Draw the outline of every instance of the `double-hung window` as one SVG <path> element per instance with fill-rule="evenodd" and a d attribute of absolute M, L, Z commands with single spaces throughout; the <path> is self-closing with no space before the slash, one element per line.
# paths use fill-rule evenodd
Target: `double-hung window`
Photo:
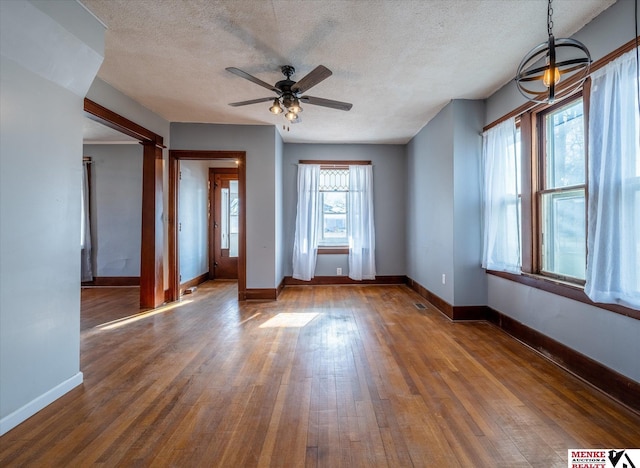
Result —
<path fill-rule="evenodd" d="M 319 247 L 348 247 L 348 219 L 349 171 L 348 167 L 342 168 L 325 167 L 321 166 L 319 180 L 319 195 L 321 208 L 320 213 L 321 220 L 320 222 L 321 230 L 319 238 Z"/>
<path fill-rule="evenodd" d="M 538 273 L 577 282 L 583 281 L 585 277 L 586 259 L 586 167 L 585 120 L 582 96 L 541 111 L 537 117 L 537 131 L 539 135 L 538 196 Z"/>
<path fill-rule="evenodd" d="M 640 202 L 640 102 L 637 68 L 637 43 L 633 40 L 592 65 L 591 75 L 577 93 L 565 97 L 553 105 L 534 105 L 528 103 L 486 128 L 484 134 L 486 142 L 507 122 L 512 130 L 518 122 L 521 132 L 520 143 L 522 157 L 520 247 L 497 236 L 506 223 L 499 216 L 513 210 L 514 196 L 505 208 L 497 202 L 498 209 L 488 203 L 493 189 L 505 180 L 504 185 L 511 188 L 511 179 L 496 177 L 500 170 L 485 171 L 485 244 L 483 264 L 488 270 L 525 274 L 510 279 L 628 315 L 635 314 L 640 306 L 640 217 L 638 213 Z M 521 253 L 521 268 L 501 268 L 500 262 L 490 262 L 492 252 L 502 254 L 497 258 L 512 258 Z M 482 156 L 512 152 L 510 133 L 497 141 L 502 144 L 490 152 L 486 147 Z M 490 242 L 494 237 L 499 240 L 491 250 Z M 578 292 L 583 285 L 584 295 Z"/>
<path fill-rule="evenodd" d="M 375 279 L 375 244 L 373 194 L 373 171 L 369 161 L 355 161 L 341 162 L 337 164 L 317 161 L 300 161 L 298 168 L 298 197 L 293 257 L 293 278 L 308 281 L 314 277 L 317 253 L 348 254 L 349 278 L 357 281 Z"/>

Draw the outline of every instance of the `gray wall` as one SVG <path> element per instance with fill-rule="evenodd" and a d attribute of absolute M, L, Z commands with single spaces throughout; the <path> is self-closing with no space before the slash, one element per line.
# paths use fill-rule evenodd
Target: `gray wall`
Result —
<path fill-rule="evenodd" d="M 473 305 L 485 305 L 487 300 L 485 271 L 481 267 L 482 247 L 481 214 L 480 163 L 482 144 L 481 134 L 485 110 L 484 101 L 457 100 L 453 102 L 454 132 L 454 233 L 454 306 Z"/>
<path fill-rule="evenodd" d="M 0 4 L 0 78 L 2 93 L 0 112 L 0 377 L 0 434 L 4 433 L 83 381 L 79 367 L 80 319 L 80 200 L 82 160 L 83 98 L 100 65 L 103 55 L 103 27 L 74 0 L 43 6 L 63 11 L 55 19 L 29 2 L 4 2 Z"/>
<path fill-rule="evenodd" d="M 481 151 L 481 133 L 485 109 L 483 101 L 456 100 L 451 102 L 412 139 L 407 147 L 407 251 L 407 275 L 438 296 L 454 306 L 486 304 L 486 277 L 480 266 L 481 258 L 479 160 Z"/>
<path fill-rule="evenodd" d="M 453 105 L 450 103 L 427 124 L 407 145 L 407 164 L 406 177 L 407 205 L 406 228 L 407 268 L 405 274 L 452 305 L 454 301 L 453 265 L 454 219 L 453 139 Z M 442 284 L 442 274 L 446 275 L 446 284 Z"/>
<path fill-rule="evenodd" d="M 178 203 L 178 220 L 180 227 L 178 234 L 179 268 L 179 282 L 184 283 L 209 271 L 208 244 L 208 169 L 209 161 L 180 161 L 180 173 Z"/>
<path fill-rule="evenodd" d="M 140 276 L 142 201 L 142 169 L 143 149 L 141 145 L 137 144 L 84 145 L 83 154 L 92 158 L 91 171 L 91 215 L 93 271 L 95 277 Z"/>
<path fill-rule="evenodd" d="M 247 288 L 276 288 L 280 282 L 276 277 L 277 264 L 276 251 L 276 146 L 277 130 L 272 126 L 228 125 L 187 123 L 171 123 L 171 149 L 245 151 L 247 159 L 246 201 L 247 245 L 246 257 L 247 265 Z"/>
<path fill-rule="evenodd" d="M 495 309 L 623 374 L 640 382 L 640 322 L 621 315 L 499 278 L 490 276 L 488 280 L 488 305 Z M 594 59 L 602 57 L 635 37 L 634 26 L 634 1 L 620 0 L 588 24 L 574 36 L 588 47 Z M 511 82 L 488 99 L 485 125 L 518 107 L 523 102 Z"/>
<path fill-rule="evenodd" d="M 373 145 L 355 144 L 351 145 L 329 144 L 285 144 L 283 173 L 284 223 L 286 230 L 284 234 L 284 255 L 285 261 L 284 270 L 286 276 L 292 276 L 292 258 L 294 241 L 297 198 L 297 164 L 299 160 L 371 160 L 373 165 L 374 183 L 374 212 L 376 243 L 376 263 L 377 275 L 404 275 L 406 270 L 405 256 L 405 193 L 404 189 L 405 163 L 405 147 L 401 145 Z M 348 275 L 348 264 L 347 255 L 319 255 L 316 267 L 316 276 L 336 276 L 336 267 L 341 267 L 344 275 Z"/>
<path fill-rule="evenodd" d="M 276 132 L 276 146 L 275 150 L 276 160 L 275 176 L 276 190 L 276 284 L 279 285 L 282 281 L 285 275 L 285 238 L 284 209 L 284 183 L 283 179 L 284 175 L 284 143 L 280 134 Z"/>

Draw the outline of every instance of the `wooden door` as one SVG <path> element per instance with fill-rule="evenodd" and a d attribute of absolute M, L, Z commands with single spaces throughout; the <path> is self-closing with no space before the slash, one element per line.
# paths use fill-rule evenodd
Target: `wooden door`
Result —
<path fill-rule="evenodd" d="M 210 225 L 209 274 L 210 279 L 238 279 L 239 214 L 239 208 L 238 173 L 237 169 L 217 168 L 212 168 L 209 173 L 210 199 L 210 214 L 209 221 Z"/>

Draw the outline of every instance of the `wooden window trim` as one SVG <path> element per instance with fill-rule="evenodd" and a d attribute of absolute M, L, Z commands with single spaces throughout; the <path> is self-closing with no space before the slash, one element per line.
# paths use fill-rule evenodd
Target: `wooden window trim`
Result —
<path fill-rule="evenodd" d="M 346 168 L 350 165 L 371 165 L 371 161 L 361 160 L 347 160 L 343 161 L 329 160 L 299 160 L 299 164 L 313 164 L 322 166 L 324 168 Z"/>
<path fill-rule="evenodd" d="M 520 275 L 504 272 L 491 270 L 487 270 L 487 274 L 495 276 L 538 289 L 560 296 L 590 305 L 598 308 L 603 309 L 638 320 L 640 320 L 640 310 L 638 310 L 616 304 L 595 303 L 586 294 L 583 287 L 573 284 L 563 282 L 557 279 L 528 273 L 524 273 Z"/>
<path fill-rule="evenodd" d="M 349 252 L 349 248 L 347 247 L 343 247 L 339 246 L 337 247 L 333 247 L 319 246 L 317 250 L 317 254 L 319 255 L 336 254 L 348 254 Z"/>

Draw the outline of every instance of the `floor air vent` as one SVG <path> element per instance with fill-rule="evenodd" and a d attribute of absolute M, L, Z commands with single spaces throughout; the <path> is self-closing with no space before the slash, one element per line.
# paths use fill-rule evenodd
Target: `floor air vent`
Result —
<path fill-rule="evenodd" d="M 426 306 L 424 304 L 420 303 L 415 303 L 414 305 L 417 309 L 421 310 L 425 310 L 426 308 Z"/>

